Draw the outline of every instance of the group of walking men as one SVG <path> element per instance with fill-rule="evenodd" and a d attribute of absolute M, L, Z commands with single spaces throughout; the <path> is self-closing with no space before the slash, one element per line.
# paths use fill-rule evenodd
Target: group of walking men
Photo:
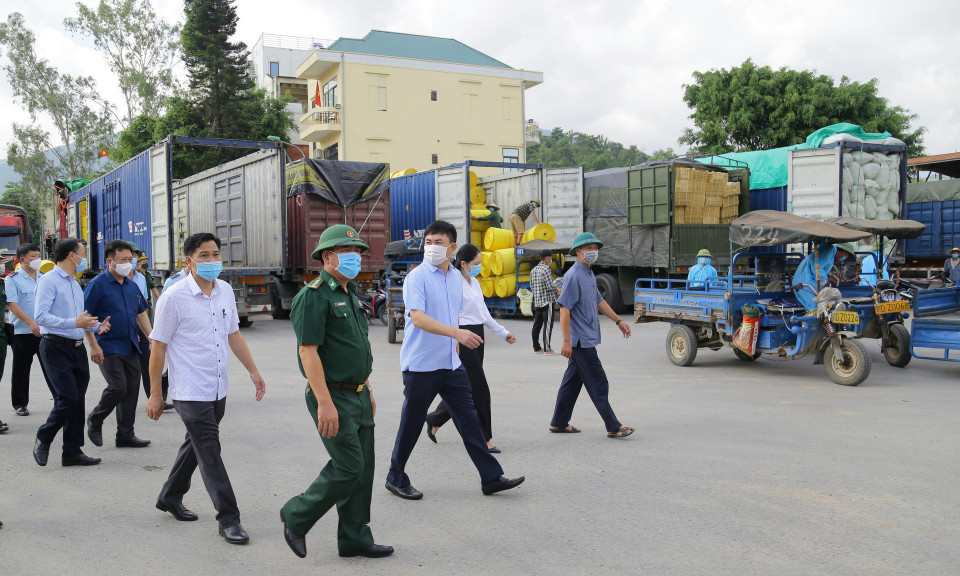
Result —
<path fill-rule="evenodd" d="M 45 275 L 36 274 L 34 316 L 24 319 L 11 308 L 34 339 L 54 402 L 53 410 L 38 431 L 33 454 L 38 465 L 45 466 L 56 434 L 63 431 L 62 465 L 97 465 L 101 460 L 83 454 L 84 399 L 89 379 L 86 343 L 108 386 L 86 419 L 88 438 L 100 447 L 104 418 L 117 412 L 117 447 L 145 447 L 150 443 L 133 433 L 143 353 L 149 351 L 149 395 L 145 413 L 156 420 L 169 408 L 163 393 L 165 362 L 169 368 L 169 396 L 187 431 L 155 506 L 181 522 L 199 519 L 182 502 L 197 467 L 216 510 L 220 535 L 228 542 L 241 545 L 250 539 L 242 527 L 236 498 L 220 454 L 219 423 L 225 415 L 229 348 L 249 373 L 258 402 L 264 397 L 265 383 L 241 334 L 231 285 L 217 278 L 222 270 L 219 238 L 206 232 L 185 239 L 185 268 L 166 282 L 151 326 L 145 296 L 130 279 L 135 249 L 123 241 L 108 242 L 103 249 L 107 267 L 81 290 L 77 278 L 87 267 L 85 244 L 73 238 L 59 241 L 54 251 L 55 267 Z M 377 408 L 370 380 L 373 362 L 367 322 L 356 299 L 354 280 L 361 268 L 361 253 L 369 248 L 352 227 L 337 224 L 324 231 L 312 256 L 323 263 L 322 273 L 295 296 L 291 313 L 301 374 L 306 378 L 305 403 L 330 460 L 306 491 L 288 500 L 279 512 L 286 542 L 297 556 L 306 556 L 305 534 L 335 505 L 339 513 L 338 546 L 340 556 L 384 557 L 394 549 L 375 543 L 369 526 L 374 468 L 374 418 Z M 525 477 L 508 478 L 487 445 L 480 426 L 467 374 L 458 357 L 458 346 L 474 348 L 483 342 L 477 334 L 460 328 L 462 277 L 449 263 L 457 248 L 457 231 L 451 224 L 437 220 L 426 229 L 424 264 L 409 272 L 403 284 L 406 324 L 400 359 L 405 398 L 386 483 L 387 491 L 412 501 L 424 495 L 413 487 L 404 469 L 423 427 L 428 407 L 439 394 L 459 429 L 465 447 L 479 473 L 482 494 L 489 495 L 521 485 Z M 561 298 L 562 355 L 569 359 L 549 430 L 560 434 L 581 432 L 569 422 L 580 388 L 585 388 L 602 417 L 609 438 L 623 438 L 635 431 L 617 421 L 607 399 L 608 383 L 595 350 L 600 341 L 598 312 L 614 321 L 626 338 L 631 330 L 600 297 L 590 267 L 603 243 L 592 233 L 578 235 L 570 252 L 578 260 L 563 279 Z M 545 293 L 536 303 L 552 310 L 554 298 Z M 21 257 L 21 266 L 34 268 L 32 254 Z M 549 258 L 542 258 L 549 277 Z"/>

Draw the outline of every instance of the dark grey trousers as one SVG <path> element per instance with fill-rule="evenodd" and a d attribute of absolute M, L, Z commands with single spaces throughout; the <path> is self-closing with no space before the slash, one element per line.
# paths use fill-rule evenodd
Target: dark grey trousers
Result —
<path fill-rule="evenodd" d="M 115 408 L 117 413 L 117 439 L 134 437 L 134 426 L 137 409 L 140 379 L 140 363 L 138 354 L 127 356 L 116 354 L 109 354 L 104 356 L 100 370 L 107 384 L 96 407 L 91 411 L 90 420 L 100 425 Z"/>
<path fill-rule="evenodd" d="M 215 401 L 183 401 L 173 400 L 174 407 L 183 421 L 186 428 L 185 441 L 180 448 L 170 474 L 159 495 L 159 500 L 169 506 L 182 503 L 182 498 L 190 488 L 193 471 L 199 467 L 201 478 L 217 512 L 217 519 L 221 526 L 229 527 L 240 523 L 239 512 L 235 495 L 221 457 L 221 450 L 219 438 L 219 424 L 225 413 L 226 398 Z"/>

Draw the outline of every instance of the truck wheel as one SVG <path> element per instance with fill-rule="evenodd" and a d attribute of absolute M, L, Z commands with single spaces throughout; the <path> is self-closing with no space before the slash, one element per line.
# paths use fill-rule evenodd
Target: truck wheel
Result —
<path fill-rule="evenodd" d="M 841 345 L 841 351 L 842 357 L 837 357 L 831 344 L 827 344 L 824 357 L 825 368 L 828 376 L 835 383 L 847 386 L 857 386 L 867 378 L 871 370 L 871 359 L 860 342 L 849 338 L 843 338 Z"/>
<path fill-rule="evenodd" d="M 883 355 L 886 360 L 891 366 L 898 367 L 905 367 L 910 361 L 912 357 L 910 351 L 910 335 L 907 329 L 901 324 L 893 324 L 889 326 L 889 345 L 883 349 Z"/>
<path fill-rule="evenodd" d="M 244 316 L 239 318 L 239 322 L 238 325 L 240 328 L 246 328 L 252 326 L 253 322 L 254 321 L 249 318 L 249 316 Z"/>
<path fill-rule="evenodd" d="M 734 348 L 735 355 L 741 360 L 751 362 L 757 359 L 761 356 L 761 353 L 756 353 L 752 356 L 743 351 L 738 348 Z"/>
<path fill-rule="evenodd" d="M 669 330 L 666 341 L 666 349 L 668 357 L 672 363 L 678 366 L 689 366 L 694 362 L 697 352 L 697 341 L 695 333 L 690 327 L 679 324 L 674 324 Z"/>
<path fill-rule="evenodd" d="M 387 335 L 388 343 L 395 344 L 397 341 L 397 331 L 396 318 L 390 313 L 387 320 Z"/>
<path fill-rule="evenodd" d="M 282 309 L 282 304 L 277 288 L 271 288 L 271 304 L 272 310 L 271 314 L 274 319 L 288 319 L 291 311 Z"/>
<path fill-rule="evenodd" d="M 604 273 L 596 275 L 596 280 L 597 286 L 605 302 L 617 313 L 623 306 L 620 287 L 616 278 L 612 274 Z"/>

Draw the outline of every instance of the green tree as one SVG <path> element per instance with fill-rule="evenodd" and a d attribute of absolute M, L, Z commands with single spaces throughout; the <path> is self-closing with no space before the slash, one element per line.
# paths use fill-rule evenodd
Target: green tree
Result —
<path fill-rule="evenodd" d="M 847 122 L 859 125 L 867 132 L 888 132 L 907 143 L 910 155 L 922 155 L 924 126 L 911 130 L 911 124 L 918 116 L 899 106 L 892 106 L 887 99 L 879 96 L 877 78 L 865 83 L 853 82 L 844 75 L 837 85 L 832 78 L 812 70 L 773 69 L 756 65 L 748 58 L 742 65 L 732 68 L 693 73 L 694 83 L 684 86 L 684 102 L 694 111 L 690 118 L 694 120 L 695 129 L 686 129 L 678 143 L 690 146 L 695 152 L 718 153 L 775 148 L 803 142 L 810 133 L 822 127 L 841 122 Z"/>
<path fill-rule="evenodd" d="M 652 157 L 634 146 L 626 147 L 619 143 L 609 141 L 606 137 L 589 135 L 574 131 L 564 132 L 560 127 L 552 129 L 551 133 L 541 135 L 539 144 L 527 147 L 527 162 L 538 163 L 548 167 L 583 166 L 585 171 L 593 171 L 616 167 L 626 167 L 650 160 L 673 157 L 673 151 L 656 151 Z"/>
<path fill-rule="evenodd" d="M 41 233 L 42 209 L 37 203 L 36 195 L 25 190 L 20 182 L 6 182 L 4 191 L 0 197 L 0 203 L 19 206 L 25 209 L 32 233 L 32 241 L 39 244 L 41 240 Z"/>
<path fill-rule="evenodd" d="M 96 48 L 108 56 L 111 69 L 117 77 L 126 104 L 126 115 L 122 122 L 124 128 L 128 128 L 136 117 L 142 115 L 154 117 L 160 114 L 165 100 L 176 89 L 172 70 L 179 57 L 178 41 L 180 29 L 178 24 L 171 25 L 157 16 L 149 0 L 102 0 L 94 9 L 80 2 L 76 4 L 78 17 L 65 19 L 64 26 L 68 30 L 92 37 Z"/>
<path fill-rule="evenodd" d="M 31 125 L 14 124 L 15 141 L 27 136 L 37 146 L 47 146 L 42 150 L 52 150 L 57 160 L 56 173 L 47 174 L 50 182 L 57 176 L 72 178 L 83 177 L 91 173 L 102 149 L 108 148 L 112 138 L 113 125 L 107 103 L 100 97 L 93 79 L 89 77 L 77 77 L 62 73 L 36 54 L 34 33 L 27 29 L 22 14 L 12 13 L 0 27 L 0 45 L 6 49 L 7 62 L 1 67 L 6 73 L 14 96 L 26 109 L 31 119 Z M 8 151 L 8 162 L 14 166 L 23 166 L 29 156 L 22 156 L 20 147 L 12 146 Z M 49 119 L 57 131 L 58 141 L 52 142 L 48 133 L 36 126 L 36 120 L 41 117 Z M 32 187 L 36 184 L 29 179 L 24 181 L 25 186 Z"/>

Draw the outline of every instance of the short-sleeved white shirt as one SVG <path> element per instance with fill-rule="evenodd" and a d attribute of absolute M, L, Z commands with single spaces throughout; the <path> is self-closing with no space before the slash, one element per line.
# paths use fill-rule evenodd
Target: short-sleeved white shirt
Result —
<path fill-rule="evenodd" d="M 233 291 L 228 283 L 216 279 L 210 297 L 204 294 L 191 274 L 184 279 L 166 290 L 157 301 L 151 339 L 166 344 L 170 399 L 182 401 L 216 401 L 226 396 L 228 391 L 229 335 L 239 330 L 239 320 Z"/>

